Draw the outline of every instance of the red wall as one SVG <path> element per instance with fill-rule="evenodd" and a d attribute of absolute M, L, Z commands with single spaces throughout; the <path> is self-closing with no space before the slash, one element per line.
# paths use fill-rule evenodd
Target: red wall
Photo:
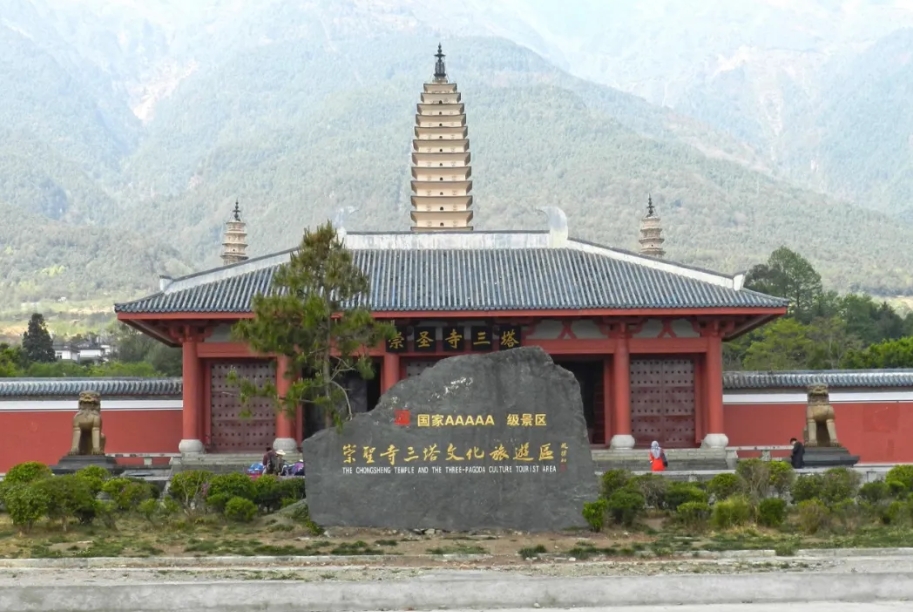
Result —
<path fill-rule="evenodd" d="M 913 403 L 885 401 L 833 403 L 835 414 L 838 439 L 853 455 L 860 455 L 860 463 L 913 463 Z M 778 404 L 741 404 L 725 406 L 725 429 L 731 446 L 741 446 L 788 445 L 790 437 L 802 438 L 805 410 L 805 403 Z"/>
<path fill-rule="evenodd" d="M 6 472 L 14 465 L 27 461 L 39 461 L 49 465 L 55 465 L 69 450 L 72 439 L 72 421 L 75 411 L 54 411 L 29 412 L 21 411 L 0 411 L 0 473 Z M 103 432 L 106 438 L 106 453 L 176 453 L 181 437 L 181 410 L 116 410 L 103 413 Z"/>

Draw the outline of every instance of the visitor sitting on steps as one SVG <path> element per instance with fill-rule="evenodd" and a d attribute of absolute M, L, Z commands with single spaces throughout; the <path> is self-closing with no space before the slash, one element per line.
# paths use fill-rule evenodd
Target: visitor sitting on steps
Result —
<path fill-rule="evenodd" d="M 668 465 L 668 463 L 664 452 L 657 441 L 653 441 L 651 445 L 650 454 L 651 468 L 652 472 L 661 472 L 665 470 Z"/>

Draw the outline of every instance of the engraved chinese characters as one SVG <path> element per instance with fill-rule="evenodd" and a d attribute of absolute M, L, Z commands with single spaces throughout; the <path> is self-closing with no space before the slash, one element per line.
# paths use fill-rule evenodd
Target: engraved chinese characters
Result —
<path fill-rule="evenodd" d="M 401 382 L 383 397 L 375 411 L 358 415 L 340 431 L 325 429 L 305 441 L 303 450 L 308 468 L 309 508 L 315 520 L 326 525 L 463 530 L 494 528 L 550 530 L 582 526 L 581 504 L 598 496 L 597 481 L 588 442 L 579 388 L 573 375 L 554 364 L 541 349 L 530 347 L 509 351 L 463 355 L 443 360 L 420 375 Z"/>

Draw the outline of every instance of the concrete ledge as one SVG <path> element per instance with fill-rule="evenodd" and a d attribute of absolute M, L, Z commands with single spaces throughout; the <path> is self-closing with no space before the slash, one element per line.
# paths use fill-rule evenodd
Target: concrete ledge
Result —
<path fill-rule="evenodd" d="M 272 612 L 399 610 L 425 610 L 449 608 L 491 609 L 540 607 L 564 608 L 594 606 L 707 604 L 838 602 L 898 601 L 913 598 L 913 582 L 906 573 L 838 574 L 672 575 L 646 577 L 548 578 L 515 575 L 507 578 L 480 572 L 443 572 L 403 581 L 308 583 L 285 581 L 218 582 L 50 586 L 0 588 L 0 612 L 103 612 L 122 609 L 134 612 L 161 612 L 177 610 L 218 610 L 222 612 L 247 612 L 268 609 Z"/>
<path fill-rule="evenodd" d="M 418 559 L 437 560 L 445 559 L 480 560 L 492 558 L 491 554 L 462 554 L 442 555 L 419 554 L 413 555 L 332 555 L 298 556 L 222 556 L 200 557 L 126 557 L 42 558 L 20 559 L 0 558 L 0 570 L 38 569 L 59 570 L 104 569 L 156 569 L 177 568 L 204 569 L 299 567 L 310 567 L 331 563 L 341 567 L 356 564 L 381 567 L 395 567 L 397 561 Z M 794 556 L 782 558 L 824 559 L 863 558 L 913 557 L 913 548 L 831 548 L 825 549 L 798 549 Z M 638 563 L 679 559 L 692 561 L 696 558 L 708 560 L 719 559 L 764 559 L 777 556 L 773 549 L 756 550 L 700 551 L 689 552 L 658 559 L 649 556 L 638 559 Z M 570 562 L 577 565 L 587 565 L 604 563 L 615 564 L 625 562 L 616 559 L 606 561 Z M 546 564 L 552 561 L 546 558 Z"/>

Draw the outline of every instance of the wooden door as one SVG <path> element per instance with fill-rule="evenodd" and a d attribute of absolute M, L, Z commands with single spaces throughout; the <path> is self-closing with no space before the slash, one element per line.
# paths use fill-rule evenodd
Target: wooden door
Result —
<path fill-rule="evenodd" d="M 695 370 L 693 358 L 648 358 L 650 359 L 631 359 L 630 379 L 631 383 L 631 412 L 632 434 L 638 447 L 648 447 L 653 440 L 658 441 L 664 448 L 693 448 L 695 444 Z"/>

